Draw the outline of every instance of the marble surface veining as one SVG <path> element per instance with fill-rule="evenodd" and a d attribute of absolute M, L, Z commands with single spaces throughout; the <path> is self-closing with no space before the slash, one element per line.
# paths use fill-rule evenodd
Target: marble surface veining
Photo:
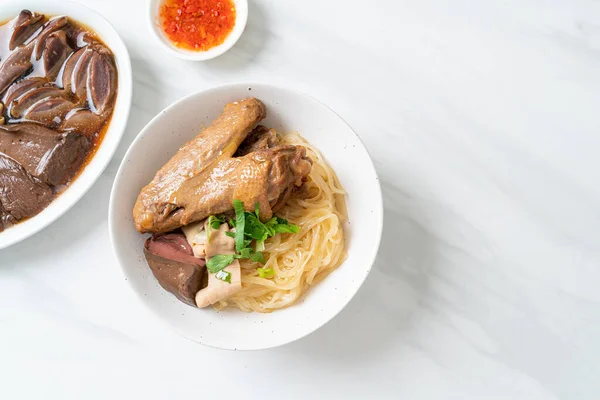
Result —
<path fill-rule="evenodd" d="M 238 44 L 224 56 L 201 64 L 173 59 L 153 42 L 146 25 L 146 1 L 81 0 L 104 15 L 124 38 L 132 57 L 134 80 L 133 108 L 124 138 L 109 167 L 88 194 L 68 213 L 36 236 L 0 252 L 0 399 L 211 398 L 306 399 L 600 399 L 600 2 L 592 0 L 429 0 L 323 1 L 251 0 L 248 27 Z M 385 220 L 383 242 L 372 274 L 347 308 L 329 324 L 303 340 L 277 349 L 258 352 L 229 352 L 206 348 L 174 335 L 145 312 L 121 277 L 110 249 L 107 226 L 108 193 L 122 156 L 137 133 L 158 111 L 186 94 L 231 81 L 263 81 L 286 85 L 313 95 L 340 113 L 361 136 L 373 157 L 383 185 Z"/>

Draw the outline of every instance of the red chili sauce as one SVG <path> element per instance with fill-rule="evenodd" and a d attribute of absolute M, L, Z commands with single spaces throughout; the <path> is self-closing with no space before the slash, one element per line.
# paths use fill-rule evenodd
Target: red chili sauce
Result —
<path fill-rule="evenodd" d="M 174 45 L 180 48 L 196 51 L 205 51 L 223 43 L 235 25 L 236 15 L 236 10 L 232 0 L 165 0 L 162 4 L 160 10 L 160 20 L 162 29 Z"/>

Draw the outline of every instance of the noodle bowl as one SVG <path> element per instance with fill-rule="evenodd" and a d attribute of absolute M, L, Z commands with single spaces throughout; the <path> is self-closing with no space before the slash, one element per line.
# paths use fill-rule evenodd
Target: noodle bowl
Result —
<path fill-rule="evenodd" d="M 130 286 L 142 305 L 174 332 L 203 345 L 230 350 L 253 350 L 277 347 L 305 336 L 327 323 L 350 302 L 371 270 L 381 236 L 383 213 L 380 184 L 370 156 L 354 131 L 331 109 L 310 97 L 288 89 L 267 84 L 239 83 L 210 89 L 189 96 L 163 111 L 145 127 L 130 147 L 116 176 L 110 203 L 109 231 L 117 260 Z M 241 303 L 237 293 L 227 297 L 227 304 L 215 304 L 222 310 L 214 310 L 214 304 L 201 309 L 186 304 L 164 289 L 150 269 L 144 253 L 144 242 L 148 236 L 142 236 L 132 223 L 132 209 L 141 189 L 151 181 L 157 170 L 179 151 L 184 143 L 198 135 L 198 127 L 206 126 L 219 117 L 225 103 L 241 99 L 250 94 L 264 102 L 269 115 L 260 123 L 282 134 L 298 131 L 310 144 L 293 135 L 283 135 L 284 143 L 300 143 L 307 148 L 312 164 L 296 194 L 273 211 L 276 217 L 287 218 L 300 228 L 295 233 L 278 233 L 265 241 L 266 249 L 253 243 L 248 245 L 263 252 L 266 265 L 243 262 L 240 268 L 240 287 L 247 301 Z M 289 268 L 311 250 L 319 253 L 318 265 L 311 259 L 297 269 L 296 280 L 289 277 L 295 273 Z M 332 205 L 332 192 L 336 207 L 303 209 L 297 206 L 314 204 L 321 200 L 319 194 Z M 331 248 L 333 239 L 343 241 L 342 251 L 337 261 Z M 324 161 L 335 171 L 335 175 L 327 173 L 322 165 Z M 281 244 L 296 247 L 296 252 L 285 250 Z M 324 232 L 330 233 L 327 246 L 319 246 L 327 236 Z M 324 182 L 329 183 L 329 191 L 319 189 Z M 278 246 L 278 257 L 273 261 L 273 248 Z M 315 147 L 324 155 L 324 160 L 317 156 Z M 321 226 L 318 231 L 310 223 Z M 335 181 L 336 174 L 342 187 Z M 299 239 L 292 243 L 294 235 Z M 327 253 L 331 258 L 327 264 Z"/>

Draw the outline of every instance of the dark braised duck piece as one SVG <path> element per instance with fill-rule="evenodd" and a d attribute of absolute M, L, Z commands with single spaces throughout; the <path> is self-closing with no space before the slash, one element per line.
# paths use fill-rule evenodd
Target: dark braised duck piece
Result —
<path fill-rule="evenodd" d="M 11 84 L 32 67 L 31 58 L 33 50 L 33 45 L 31 42 L 29 45 L 18 48 L 7 57 L 0 65 L 0 94 L 2 94 Z"/>
<path fill-rule="evenodd" d="M 144 247 L 144 254 L 149 265 L 154 275 L 162 287 L 166 290 L 174 294 L 180 300 L 190 305 L 195 306 L 195 298 L 196 294 L 201 288 L 205 270 L 205 260 L 200 258 L 194 257 L 192 249 L 183 233 L 170 233 L 168 234 L 156 234 L 146 240 Z"/>
<path fill-rule="evenodd" d="M 12 103 L 19 98 L 31 90 L 47 85 L 48 85 L 48 79 L 41 77 L 36 77 L 34 78 L 27 78 L 15 83 L 9 87 L 4 96 L 3 101 L 6 106 L 10 109 Z"/>
<path fill-rule="evenodd" d="M 84 160 L 91 144 L 88 138 L 76 132 L 59 133 L 38 124 L 30 123 L 11 124 L 0 127 L 0 151 L 20 163 L 28 173 L 46 183 L 54 186 L 66 183 L 72 176 Z"/>
<path fill-rule="evenodd" d="M 117 72 L 114 61 L 107 48 L 96 41 L 74 53 L 68 60 L 63 72 L 63 84 L 66 91 L 73 93 L 76 100 L 76 107 L 80 107 L 87 103 L 90 109 L 83 109 L 77 110 L 67 116 L 61 126 L 61 130 L 77 130 L 87 134 L 97 131 L 111 114 L 114 107 L 114 100 L 117 88 Z"/>
<path fill-rule="evenodd" d="M 89 136 L 95 132 L 97 132 L 105 121 L 104 117 L 100 116 L 89 110 L 81 109 L 73 110 L 72 113 L 67 114 L 63 122 L 60 126 L 60 131 L 76 131 L 81 132 Z"/>
<path fill-rule="evenodd" d="M 70 113 L 74 108 L 74 104 L 70 101 L 61 97 L 50 97 L 38 102 L 37 102 L 31 107 L 27 111 L 23 116 L 23 119 L 27 121 L 35 121 L 50 127 L 54 127 Z"/>
<path fill-rule="evenodd" d="M 7 104 L 9 116 L 13 118 L 21 118 L 34 105 L 44 99 L 58 97 L 65 97 L 65 92 L 55 86 L 42 86 L 33 88 L 31 88 L 21 95 L 18 98 Z"/>
<path fill-rule="evenodd" d="M 4 216 L 3 221 L 10 220 L 16 221 L 36 215 L 38 213 L 49 204 L 52 199 L 52 191 L 49 186 L 32 176 L 16 161 L 3 153 L 0 153 L 0 202 L 2 205 L 4 215 L 9 213 L 10 217 Z"/>
<path fill-rule="evenodd" d="M 35 50 L 35 59 L 39 59 L 45 47 L 45 42 L 49 35 L 65 26 L 68 22 L 67 17 L 57 17 L 47 22 L 42 28 L 39 34 L 32 40 L 28 43 L 24 45 L 16 47 L 14 51 L 0 64 L 0 95 L 14 82 L 29 70 L 33 65 L 31 59 Z"/>
<path fill-rule="evenodd" d="M 74 94 L 78 101 L 83 105 L 86 100 L 87 81 L 89 60 L 91 59 L 93 51 L 88 45 L 77 50 L 68 60 L 63 71 L 62 79 L 62 83 L 65 90 L 66 91 Z"/>
<path fill-rule="evenodd" d="M 59 16 L 51 19 L 45 24 L 42 30 L 39 34 L 35 39 L 33 43 L 35 46 L 34 52 L 35 58 L 37 61 L 41 58 L 46 46 L 46 42 L 52 33 L 58 31 L 69 24 L 68 17 L 64 16 Z"/>
<path fill-rule="evenodd" d="M 28 10 L 22 10 L 15 20 L 13 31 L 9 44 L 9 50 L 13 50 L 18 46 L 22 45 L 28 39 L 44 24 L 45 20 L 44 15 L 33 13 Z"/>
<path fill-rule="evenodd" d="M 67 40 L 66 32 L 61 30 L 51 33 L 48 37 L 45 43 L 45 48 L 43 52 L 43 61 L 47 79 L 51 81 L 55 80 L 62 66 L 69 55 L 73 50 L 68 43 Z"/>
<path fill-rule="evenodd" d="M 0 203 L 0 232 L 4 231 L 3 230 L 11 225 L 15 224 L 17 222 L 15 218 L 5 210 L 4 209 L 1 202 Z"/>

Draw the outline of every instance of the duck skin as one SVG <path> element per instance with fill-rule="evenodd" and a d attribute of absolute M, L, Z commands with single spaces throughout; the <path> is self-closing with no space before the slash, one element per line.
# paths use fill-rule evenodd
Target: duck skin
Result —
<path fill-rule="evenodd" d="M 215 214 L 232 211 L 234 198 L 243 201 L 248 211 L 253 210 L 255 204 L 259 203 L 261 219 L 269 219 L 272 215 L 272 206 L 290 186 L 299 186 L 311 170 L 311 161 L 307 158 L 305 149 L 300 146 L 277 146 L 270 148 L 263 147 L 239 157 L 233 157 L 242 142 L 266 114 L 264 105 L 254 97 L 225 105 L 223 113 L 195 138 L 182 147 L 157 173 L 152 182 L 142 189 L 133 210 L 134 222 L 137 230 L 141 232 L 167 232 Z"/>

